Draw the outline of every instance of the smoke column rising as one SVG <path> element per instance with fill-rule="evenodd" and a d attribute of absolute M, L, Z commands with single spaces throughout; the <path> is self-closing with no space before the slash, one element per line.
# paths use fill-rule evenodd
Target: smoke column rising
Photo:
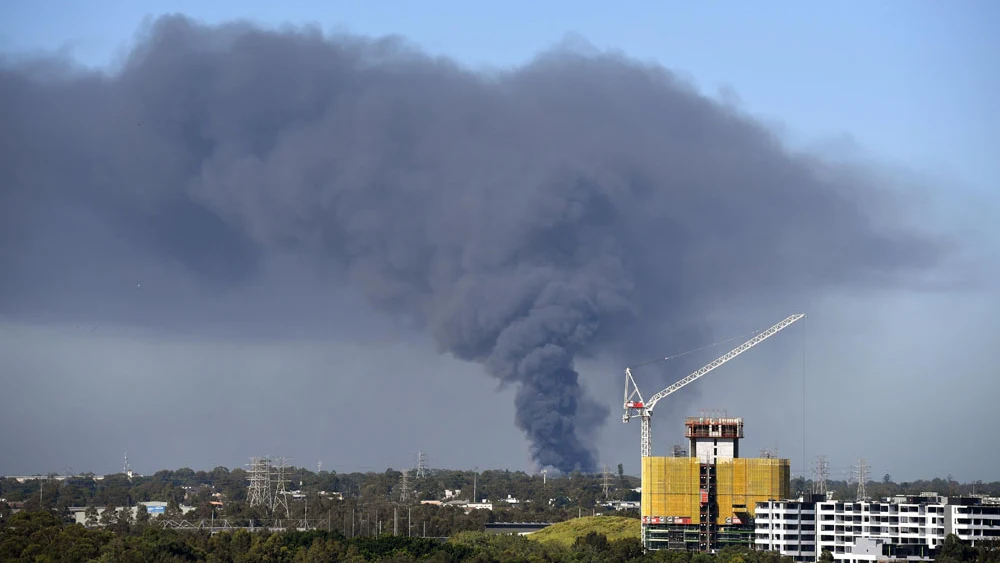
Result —
<path fill-rule="evenodd" d="M 327 35 L 311 29 L 269 31 L 242 24 L 206 27 L 179 16 L 152 22 L 119 70 L 112 74 L 79 71 L 63 60 L 8 61 L 0 71 L 0 199 L 4 212 L 0 238 L 0 313 L 14 316 L 61 307 L 52 294 L 86 291 L 95 295 L 126 258 L 98 255 L 102 229 L 168 266 L 178 264 L 209 286 L 228 287 L 253 281 L 267 255 L 307 255 L 317 268 L 333 266 L 376 310 L 410 319 L 433 336 L 441 351 L 484 366 L 486 373 L 516 388 L 516 425 L 527 435 L 538 465 L 592 471 L 597 463 L 592 434 L 607 419 L 608 407 L 586 396 L 574 367 L 575 358 L 605 354 L 640 359 L 679 347 L 705 310 L 733 300 L 796 305 L 796 297 L 829 288 L 894 286 L 942 259 L 943 245 L 893 223 L 899 200 L 860 171 L 789 152 L 765 126 L 701 95 L 665 69 L 616 55 L 555 49 L 516 69 L 481 74 L 420 53 L 399 40 Z M 95 318 L 114 315 L 117 309 L 92 305 L 85 313 Z"/>

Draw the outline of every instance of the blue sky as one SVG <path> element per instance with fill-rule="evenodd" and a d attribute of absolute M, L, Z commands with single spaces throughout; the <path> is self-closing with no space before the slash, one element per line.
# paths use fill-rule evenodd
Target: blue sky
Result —
<path fill-rule="evenodd" d="M 310 23 L 367 35 L 401 34 L 427 51 L 477 67 L 518 65 L 573 32 L 600 48 L 619 50 L 634 58 L 657 62 L 685 76 L 711 97 L 734 91 L 743 110 L 781 128 L 791 144 L 840 146 L 848 138 L 879 164 L 905 169 L 932 188 L 943 219 L 952 226 L 996 236 L 1000 177 L 999 147 L 1000 51 L 1000 3 L 981 1 L 712 2 L 704 3 L 551 1 L 547 2 L 294 2 L 94 1 L 8 0 L 0 5 L 0 53 L 64 52 L 89 65 L 106 66 L 125 50 L 144 17 L 179 12 L 213 24 L 242 17 L 269 26 Z M 817 320 L 811 367 L 824 382 L 810 384 L 810 396 L 818 400 L 848 391 L 860 412 L 875 412 L 889 396 L 899 405 L 920 405 L 944 420 L 954 419 L 965 408 L 990 407 L 997 362 L 990 354 L 1000 299 L 983 303 L 967 296 L 926 299 L 901 295 L 893 300 L 827 304 L 828 321 Z M 837 465 L 847 467 L 867 450 L 879 476 L 886 471 L 907 479 L 952 473 L 960 479 L 996 479 L 997 453 L 958 447 L 964 466 L 940 456 L 929 457 L 924 445 L 954 439 L 954 433 L 918 424 L 916 430 L 870 437 L 865 423 L 844 422 L 838 444 L 797 450 L 800 434 L 781 420 L 779 410 L 747 409 L 749 449 L 778 445 L 793 458 L 797 474 L 803 454 L 829 453 Z M 466 444 L 457 417 L 494 416 L 507 422 L 511 401 L 509 389 L 495 401 L 455 406 L 450 415 L 400 430 L 385 420 L 370 421 L 371 440 L 396 453 L 356 452 L 364 462 L 340 466 L 327 456 L 323 466 L 340 470 L 399 467 L 402 448 L 431 450 L 432 465 L 527 468 L 529 461 L 508 455 L 523 444 L 514 426 L 490 427 L 479 443 Z M 229 364 L 231 373 L 261 378 L 260 387 L 279 397 L 282 385 L 252 372 L 267 363 L 315 362 L 302 370 L 322 370 L 333 353 L 325 349 L 306 354 L 298 349 L 257 349 L 260 361 L 236 361 L 231 354 L 188 349 L 177 353 L 174 342 L 146 350 L 127 337 L 92 343 L 78 336 L 20 327 L 19 338 L 0 343 L 26 369 L 68 369 L 42 350 L 60 346 L 93 354 L 126 386 L 129 368 L 116 360 L 125 346 L 139 346 L 136 357 L 203 355 Z M 165 466 L 233 464 L 264 451 L 248 437 L 220 447 L 208 461 L 176 444 L 157 444 L 170 456 L 136 448 L 136 440 L 111 419 L 100 422 L 113 438 L 86 457 L 64 461 L 79 470 L 111 471 L 126 443 L 138 451 L 132 459 L 149 471 Z M 452 374 L 480 369 L 434 356 L 410 342 L 371 366 L 354 357 L 344 371 L 354 374 L 369 369 L 392 371 L 419 361 L 435 393 L 493 394 L 495 385 L 483 376 L 458 382 Z M 637 471 L 638 429 L 613 427 L 602 438 L 602 448 L 611 452 L 608 463 L 627 458 L 626 469 Z M 319 424 L 334 429 L 368 416 L 351 398 L 332 392 Z M 290 452 L 304 466 L 320 455 L 328 436 L 318 432 L 291 396 L 282 407 L 297 417 L 312 443 Z M 713 396 L 711 407 L 741 404 L 750 380 L 730 386 L 721 376 L 703 382 L 703 396 Z M 0 471 L 60 470 L 46 453 Z M 47 385 L 19 381 L 24 405 L 47 397 Z M 823 406 L 809 421 L 810 433 L 823 434 L 826 420 L 844 412 Z M 747 369 L 774 370 L 780 363 L 766 355 L 746 360 Z M 362 397 L 384 392 L 363 375 L 353 382 Z M 910 454 L 888 456 L 885 443 L 912 439 Z M 823 331 L 849 330 L 851 338 L 826 347 Z M 428 405 L 407 405 L 402 411 L 416 419 L 436 410 Z M 798 370 L 785 365 L 782 383 L 798 390 Z M 134 401 L 124 406 L 123 417 L 143 417 L 146 407 Z M 258 435 L 281 441 L 273 426 L 261 422 Z M 6 444 L 14 449 L 45 441 L 28 436 Z M 938 402 L 950 392 L 966 397 L 967 404 Z M 165 367 L 149 360 L 148 374 L 166 377 Z M 40 432 L 72 442 L 55 427 Z M 218 388 L 241 386 L 235 374 Z M 934 347 L 942 349 L 929 359 L 919 354 Z M 157 393 L 184 395 L 165 385 Z M 77 405 L 76 417 L 94 418 Z M 659 436 L 678 433 L 658 425 Z M 995 246 L 996 239 L 985 238 L 981 246 Z M 254 417 L 249 407 L 236 416 Z M 980 440 L 993 435 L 981 428 Z"/>

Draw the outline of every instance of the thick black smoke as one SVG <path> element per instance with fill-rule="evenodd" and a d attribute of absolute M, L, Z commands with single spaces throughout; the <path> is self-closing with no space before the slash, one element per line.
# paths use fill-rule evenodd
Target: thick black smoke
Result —
<path fill-rule="evenodd" d="M 61 61 L 9 62 L 0 73 L 0 269 L 0 313 L 23 314 L 32 308 L 57 307 L 56 293 L 104 291 L 104 268 L 120 271 L 129 254 L 105 256 L 89 241 L 120 240 L 122 249 L 139 247 L 159 263 L 178 263 L 207 283 L 227 287 L 254 279 L 265 256 L 288 253 L 314 257 L 316 265 L 335 265 L 375 308 L 411 319 L 431 333 L 443 352 L 483 365 L 490 375 L 516 387 L 516 423 L 529 437 L 537 463 L 564 470 L 596 468 L 592 435 L 609 411 L 584 395 L 573 361 L 584 355 L 629 352 L 633 360 L 678 347 L 667 336 L 689 334 L 701 312 L 727 302 L 782 303 L 775 319 L 802 306 L 796 298 L 827 287 L 891 285 L 940 259 L 941 248 L 894 225 L 897 202 L 860 173 L 791 153 L 762 125 L 698 94 L 666 70 L 611 55 L 553 51 L 520 68 L 489 74 L 466 71 L 447 60 L 429 58 L 397 41 L 325 36 L 314 30 L 272 32 L 241 25 L 206 27 L 176 16 L 157 20 L 114 75 L 74 70 Z"/>

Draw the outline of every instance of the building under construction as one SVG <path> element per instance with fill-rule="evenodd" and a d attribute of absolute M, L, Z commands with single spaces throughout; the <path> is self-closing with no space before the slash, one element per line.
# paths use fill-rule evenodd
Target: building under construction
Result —
<path fill-rule="evenodd" d="M 757 503 L 788 498 L 790 494 L 790 464 L 788 459 L 760 458 L 740 458 L 739 453 L 740 441 L 743 437 L 743 418 L 694 417 L 686 419 L 687 456 L 676 451 L 673 457 L 643 457 L 641 498 L 642 538 L 645 547 L 652 550 L 665 549 L 712 552 L 732 544 L 754 546 L 754 513 Z"/>

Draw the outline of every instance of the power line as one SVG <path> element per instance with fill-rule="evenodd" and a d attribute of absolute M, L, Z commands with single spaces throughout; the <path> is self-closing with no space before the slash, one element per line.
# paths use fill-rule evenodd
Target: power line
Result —
<path fill-rule="evenodd" d="M 806 419 L 807 415 L 806 374 L 806 324 L 803 322 L 801 331 L 802 337 L 802 356 L 801 361 L 802 393 L 802 453 L 801 451 L 803 469 L 806 465 L 806 436 L 807 430 Z"/>
<path fill-rule="evenodd" d="M 764 331 L 762 330 L 757 330 L 744 334 L 731 337 L 697 348 L 665 357 L 640 363 L 629 367 L 636 368 L 670 360 L 705 350 L 730 342 L 736 340 L 749 338 Z"/>

